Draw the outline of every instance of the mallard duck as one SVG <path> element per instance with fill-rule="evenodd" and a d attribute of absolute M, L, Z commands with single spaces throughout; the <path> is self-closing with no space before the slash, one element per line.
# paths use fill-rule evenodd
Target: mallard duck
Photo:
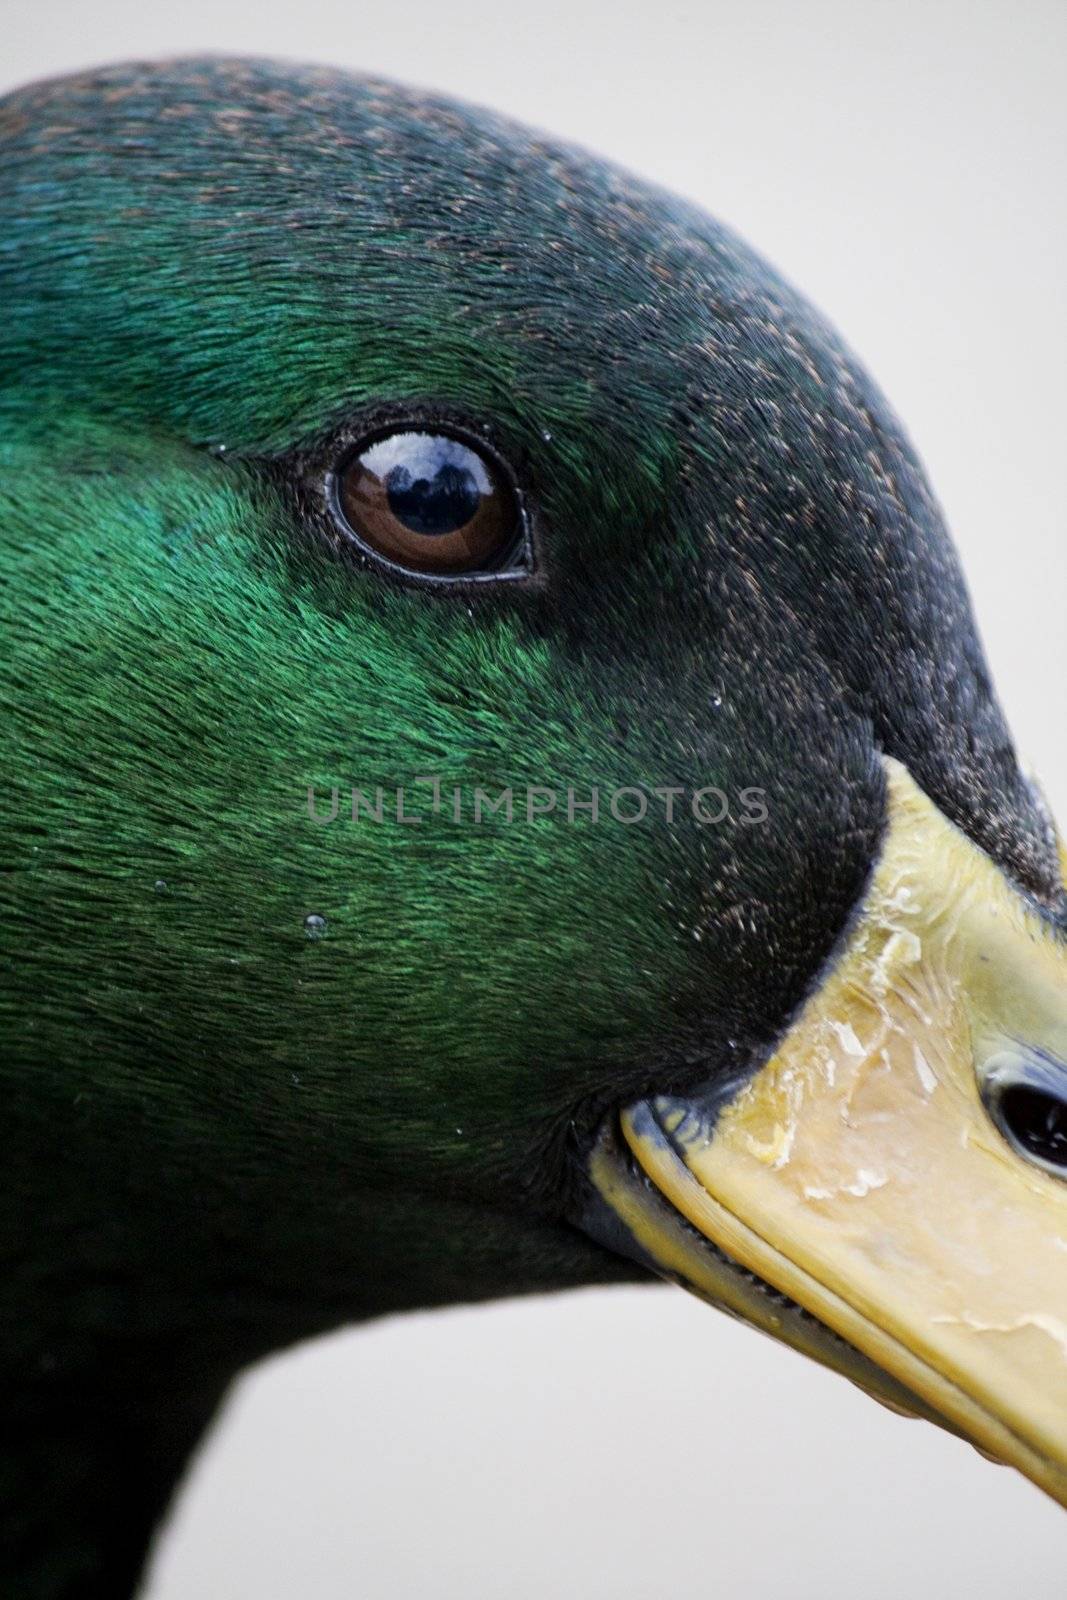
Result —
<path fill-rule="evenodd" d="M 370 79 L 253 60 L 125 65 L 27 89 L 0 102 L 0 531 L 5 1146 L 3 1319 L 5 1592 L 25 1597 L 126 1595 L 179 1472 L 235 1373 L 267 1350 L 382 1312 L 662 1275 L 837 1369 L 888 1404 L 941 1422 L 1067 1501 L 1067 899 L 1056 833 L 1038 788 L 1018 767 L 940 514 L 900 424 L 833 331 L 758 256 L 707 215 L 613 168 L 490 114 Z"/>

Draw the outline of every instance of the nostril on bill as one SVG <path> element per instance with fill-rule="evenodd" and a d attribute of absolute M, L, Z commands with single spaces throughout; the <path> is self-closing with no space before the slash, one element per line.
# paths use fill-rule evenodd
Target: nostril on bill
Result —
<path fill-rule="evenodd" d="M 1067 1063 L 1036 1048 L 1015 1044 L 986 1059 L 980 1070 L 983 1099 L 996 1127 L 1021 1156 L 1057 1176 L 1067 1178 Z"/>
<path fill-rule="evenodd" d="M 1006 1089 L 999 1100 L 1000 1119 L 1013 1142 L 1045 1163 L 1067 1173 L 1067 1103 L 1039 1089 L 1017 1084 Z"/>

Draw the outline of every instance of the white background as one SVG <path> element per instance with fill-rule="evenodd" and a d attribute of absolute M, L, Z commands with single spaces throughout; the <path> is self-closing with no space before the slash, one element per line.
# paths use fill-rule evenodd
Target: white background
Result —
<path fill-rule="evenodd" d="M 1061 818 L 1067 817 L 1067 754 L 1061 705 L 1066 664 L 1063 442 L 1067 433 L 1067 246 L 1062 189 L 1067 121 L 1067 10 L 1056 0 L 896 0 L 526 1 L 525 5 L 194 0 L 154 10 L 139 0 L 4 0 L 0 88 L 107 59 L 205 50 L 278 54 L 367 68 L 476 99 L 588 145 L 696 198 L 739 229 L 828 311 L 875 373 L 917 440 L 961 547 L 993 665 L 1021 747 L 1039 769 Z M 577 1596 L 648 1600 L 670 1595 L 745 1600 L 973 1600 L 1062 1593 L 1067 1520 L 1034 1489 L 928 1426 L 893 1418 L 834 1378 L 669 1289 L 601 1291 L 402 1320 L 338 1336 L 270 1363 L 244 1381 L 194 1470 L 156 1555 L 150 1600 L 315 1600 Z"/>

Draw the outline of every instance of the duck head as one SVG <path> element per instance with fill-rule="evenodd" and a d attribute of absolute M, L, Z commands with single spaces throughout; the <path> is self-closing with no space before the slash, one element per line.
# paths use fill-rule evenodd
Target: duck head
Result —
<path fill-rule="evenodd" d="M 344 1320 L 407 1307 L 660 1273 L 844 1371 L 890 1404 L 936 1417 L 1067 1500 L 1067 1007 L 1063 877 L 1053 825 L 997 709 L 956 561 L 920 466 L 884 400 L 832 331 L 758 256 L 705 214 L 602 163 L 482 112 L 370 80 L 259 62 L 210 61 L 113 69 L 20 92 L 0 106 L 0 450 L 3 996 L 12 1281 L 3 1350 L 30 1437 L 88 1393 L 85 1429 L 172 1441 L 176 1463 L 230 1374 L 261 1351 Z"/>

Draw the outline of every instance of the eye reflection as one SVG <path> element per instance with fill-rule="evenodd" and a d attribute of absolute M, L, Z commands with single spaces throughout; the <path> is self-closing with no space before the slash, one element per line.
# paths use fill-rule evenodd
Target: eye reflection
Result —
<path fill-rule="evenodd" d="M 339 500 L 348 526 L 358 539 L 397 565 L 414 572 L 445 576 L 467 572 L 499 570 L 514 549 L 521 525 L 514 491 L 492 459 L 451 434 L 401 429 L 373 441 L 350 458 L 339 479 Z"/>

